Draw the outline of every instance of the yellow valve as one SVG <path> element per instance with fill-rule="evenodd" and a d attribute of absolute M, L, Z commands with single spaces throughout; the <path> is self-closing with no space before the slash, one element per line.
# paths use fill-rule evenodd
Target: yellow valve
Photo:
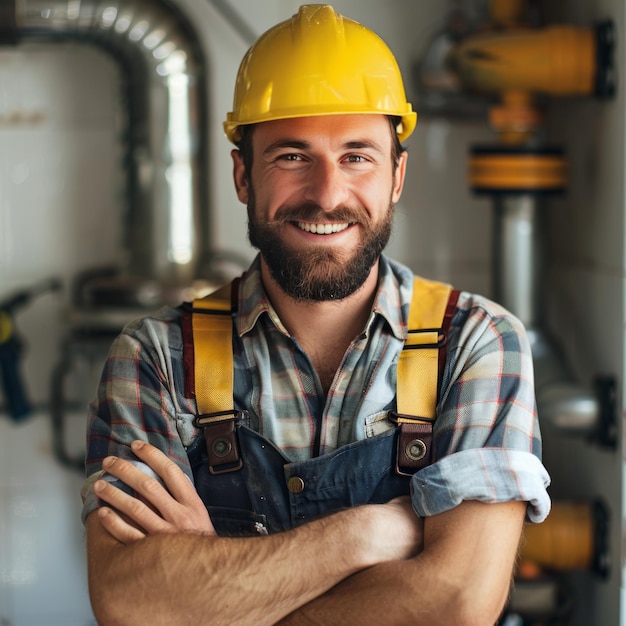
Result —
<path fill-rule="evenodd" d="M 484 93 L 500 93 L 507 90 L 522 90 L 556 96 L 577 95 L 589 95 L 594 93 L 596 84 L 596 38 L 595 29 L 556 25 L 541 30 L 521 29 L 510 29 L 503 31 L 489 31 L 469 37 L 452 50 L 448 61 L 466 88 Z"/>

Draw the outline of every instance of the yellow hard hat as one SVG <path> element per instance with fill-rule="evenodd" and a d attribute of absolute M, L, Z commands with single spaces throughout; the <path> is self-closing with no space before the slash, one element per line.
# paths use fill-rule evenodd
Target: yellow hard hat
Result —
<path fill-rule="evenodd" d="M 239 68 L 235 89 L 233 111 L 227 114 L 224 130 L 229 140 L 235 143 L 240 139 L 239 126 L 287 118 L 341 114 L 374 113 L 401 117 L 396 133 L 400 141 L 404 141 L 414 130 L 418 118 L 406 98 L 400 70 L 394 57 L 387 45 L 374 33 L 360 24 L 337 14 L 330 5 L 303 5 L 297 14 L 267 31 L 246 53 Z"/>

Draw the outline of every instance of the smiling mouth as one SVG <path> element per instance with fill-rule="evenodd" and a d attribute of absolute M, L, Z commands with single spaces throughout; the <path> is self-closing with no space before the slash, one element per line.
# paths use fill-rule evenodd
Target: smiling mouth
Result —
<path fill-rule="evenodd" d="M 348 222 L 344 223 L 321 223 L 299 222 L 295 222 L 298 228 L 306 232 L 325 235 L 337 233 L 347 229 L 352 224 Z"/>

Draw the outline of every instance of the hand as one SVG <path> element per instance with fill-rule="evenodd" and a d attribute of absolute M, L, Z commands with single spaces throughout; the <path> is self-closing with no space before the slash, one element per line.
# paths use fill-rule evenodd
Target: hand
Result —
<path fill-rule="evenodd" d="M 97 510 L 97 514 L 104 528 L 121 543 L 128 544 L 143 538 L 147 535 L 183 532 L 190 532 L 208 535 L 217 535 L 205 506 L 189 480 L 176 464 L 156 448 L 142 441 L 135 441 L 130 445 L 134 454 L 151 468 L 162 480 L 165 486 L 156 479 L 147 475 L 128 461 L 115 457 L 107 457 L 103 462 L 103 469 L 133 489 L 137 497 L 130 496 L 105 480 L 97 480 L 94 487 L 97 496 L 112 506 L 116 511 L 104 506 Z"/>

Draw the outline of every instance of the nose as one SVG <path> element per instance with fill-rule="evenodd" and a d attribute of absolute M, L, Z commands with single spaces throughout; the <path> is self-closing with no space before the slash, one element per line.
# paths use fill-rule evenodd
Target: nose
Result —
<path fill-rule="evenodd" d="M 318 159 L 309 170 L 305 192 L 305 200 L 314 203 L 323 210 L 330 212 L 344 205 L 349 195 L 349 186 L 340 164 L 327 159 Z"/>

